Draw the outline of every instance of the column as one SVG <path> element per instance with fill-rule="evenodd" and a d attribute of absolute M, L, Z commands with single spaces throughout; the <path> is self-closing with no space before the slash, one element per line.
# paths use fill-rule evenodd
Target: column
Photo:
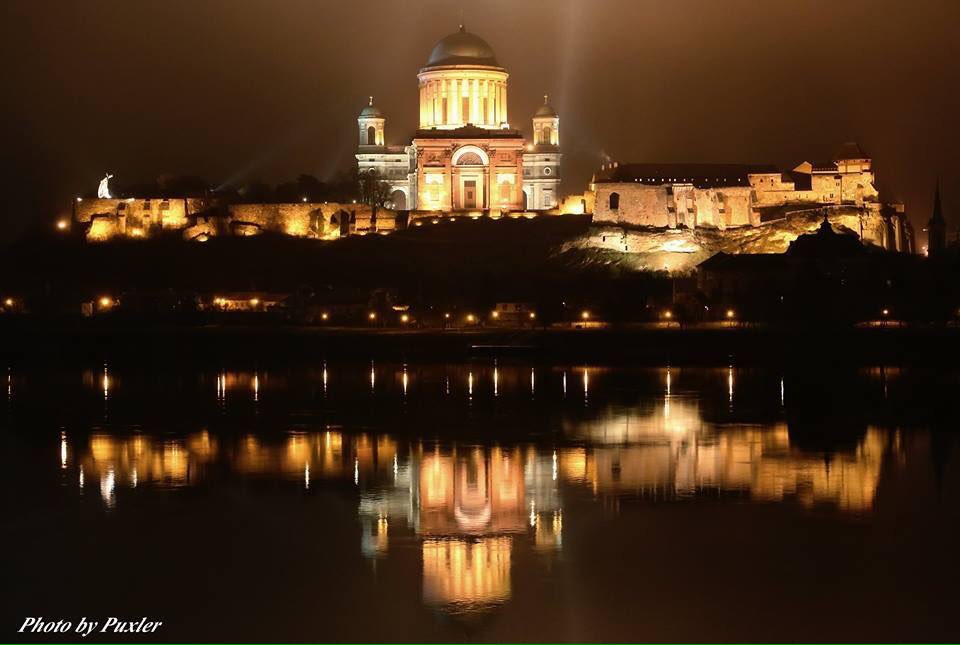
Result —
<path fill-rule="evenodd" d="M 472 122 L 479 124 L 483 123 L 483 120 L 480 114 L 481 103 L 480 99 L 479 84 L 480 83 L 478 79 L 473 79 L 471 82 L 471 98 L 470 102 L 472 115 Z"/>
<path fill-rule="evenodd" d="M 507 98 L 507 90 L 505 82 L 501 82 L 501 108 L 503 116 L 502 119 L 504 121 L 508 121 Z"/>

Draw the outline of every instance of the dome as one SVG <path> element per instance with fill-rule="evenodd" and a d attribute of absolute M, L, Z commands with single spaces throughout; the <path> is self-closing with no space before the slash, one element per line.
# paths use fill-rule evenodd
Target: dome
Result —
<path fill-rule="evenodd" d="M 465 31 L 462 24 L 458 32 L 448 35 L 437 43 L 433 49 L 427 62 L 427 67 L 451 65 L 477 65 L 499 67 L 492 48 L 485 40 L 474 34 Z"/>
<path fill-rule="evenodd" d="M 369 103 L 368 106 L 364 107 L 359 116 L 361 117 L 378 118 L 384 118 L 383 114 L 373 103 L 373 99 L 372 95 L 369 99 Z"/>
<path fill-rule="evenodd" d="M 544 102 L 537 110 L 534 115 L 535 118 L 540 117 L 554 117 L 554 118 L 558 116 L 556 112 L 548 102 L 548 95 L 544 95 Z"/>

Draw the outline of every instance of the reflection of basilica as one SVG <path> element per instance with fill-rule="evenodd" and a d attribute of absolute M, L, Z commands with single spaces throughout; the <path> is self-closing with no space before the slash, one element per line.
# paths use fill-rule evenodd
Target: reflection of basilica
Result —
<path fill-rule="evenodd" d="M 279 435 L 197 432 L 186 436 L 116 435 L 100 431 L 81 440 L 65 433 L 60 438 L 60 469 L 83 490 L 97 491 L 109 509 L 126 503 L 122 489 L 140 487 L 181 487 L 225 477 L 280 479 L 308 491 L 331 484 L 350 486 L 357 491 L 360 551 L 372 561 L 389 557 L 413 538 L 421 564 L 423 600 L 451 612 L 481 610 L 506 601 L 511 596 L 511 568 L 534 557 L 548 563 L 563 546 L 564 523 L 578 519 L 569 506 L 572 500 L 617 496 L 661 502 L 728 492 L 753 501 L 795 503 L 804 507 L 825 504 L 844 512 L 869 512 L 873 507 L 886 454 L 899 445 L 896 433 L 868 426 L 850 449 L 829 454 L 801 449 L 782 420 L 762 425 L 722 425 L 705 421 L 700 399 L 674 393 L 677 374 L 665 369 L 654 381 L 663 385 L 661 393 L 624 406 L 584 407 L 603 389 L 605 374 L 602 370 L 563 371 L 554 384 L 575 402 L 576 414 L 562 417 L 563 439 L 554 445 L 437 443 L 373 433 L 349 433 L 336 428 Z M 264 400 L 283 380 L 252 373 L 219 373 L 215 387 L 218 405 Z M 469 369 L 461 376 L 467 403 L 485 383 L 491 397 L 499 400 L 515 392 L 534 392 L 526 369 L 501 369 L 479 378 Z M 88 386 L 112 401 L 117 381 L 108 373 L 90 375 Z M 722 374 L 723 404 L 737 397 L 733 370 Z"/>

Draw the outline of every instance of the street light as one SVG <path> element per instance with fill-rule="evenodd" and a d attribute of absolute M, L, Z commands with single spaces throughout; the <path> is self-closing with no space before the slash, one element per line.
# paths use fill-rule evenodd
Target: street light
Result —
<path fill-rule="evenodd" d="M 68 225 L 66 220 L 61 219 L 57 221 L 56 225 L 57 229 L 62 231 L 67 229 Z"/>
<path fill-rule="evenodd" d="M 468 314 L 466 317 L 467 322 L 472 323 L 475 321 L 475 316 L 472 314 Z"/>
<path fill-rule="evenodd" d="M 402 314 L 400 319 L 402 323 L 407 323 L 409 320 L 409 316 L 406 314 Z"/>
<path fill-rule="evenodd" d="M 375 312 L 371 312 L 368 314 L 368 318 L 370 321 L 374 321 L 376 318 L 376 314 Z"/>
<path fill-rule="evenodd" d="M 733 309 L 728 309 L 726 312 L 726 316 L 728 319 L 732 319 L 735 317 L 735 313 Z"/>
<path fill-rule="evenodd" d="M 581 313 L 581 319 L 585 320 L 589 320 L 591 313 L 587 310 L 583 310 Z"/>
<path fill-rule="evenodd" d="M 327 312 L 322 312 L 321 315 L 321 320 L 325 321 L 328 320 L 329 317 Z"/>
<path fill-rule="evenodd" d="M 535 312 L 530 312 L 528 315 L 528 316 L 530 320 L 534 320 L 536 317 L 536 316 Z"/>

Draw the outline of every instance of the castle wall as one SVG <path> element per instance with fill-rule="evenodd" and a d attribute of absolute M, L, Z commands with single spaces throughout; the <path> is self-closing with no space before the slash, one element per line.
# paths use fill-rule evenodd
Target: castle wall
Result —
<path fill-rule="evenodd" d="M 595 185 L 594 222 L 663 228 L 708 226 L 718 228 L 755 224 L 760 222 L 752 211 L 750 187 L 697 188 L 689 184 L 665 185 L 650 185 L 633 182 L 606 182 Z M 618 208 L 611 208 L 611 197 L 615 192 L 619 197 Z"/>
<path fill-rule="evenodd" d="M 810 175 L 810 190 L 796 190 L 795 182 L 778 173 L 752 173 L 748 176 L 749 186 L 728 186 L 700 188 L 688 183 L 678 183 L 655 185 L 636 182 L 599 182 L 595 184 L 594 222 L 653 227 L 691 227 L 704 226 L 722 228 L 760 224 L 759 209 L 793 205 L 806 206 L 852 204 L 860 206 L 876 204 L 878 199 L 873 173 L 858 166 L 850 166 L 857 172 L 815 172 Z M 610 208 L 610 195 L 619 194 L 619 208 Z"/>
<path fill-rule="evenodd" d="M 343 234 L 392 231 L 396 229 L 396 212 L 378 208 L 375 216 L 371 206 L 363 204 L 312 203 L 260 204 L 235 204 L 227 207 L 226 214 L 210 211 L 211 204 L 205 199 L 87 199 L 76 202 L 74 219 L 77 223 L 89 225 L 86 236 L 89 241 L 106 241 L 119 237 L 148 238 L 159 230 L 180 230 L 186 239 L 202 239 L 220 234 L 253 235 L 265 232 L 278 233 L 298 237 L 333 239 Z"/>
<path fill-rule="evenodd" d="M 191 214 L 203 211 L 209 207 L 208 201 L 202 198 L 138 199 L 97 199 L 80 199 L 74 205 L 74 220 L 79 223 L 91 223 L 88 239 L 101 241 L 109 239 L 117 235 L 124 235 L 132 237 L 145 237 L 156 228 L 177 230 L 189 226 Z"/>

